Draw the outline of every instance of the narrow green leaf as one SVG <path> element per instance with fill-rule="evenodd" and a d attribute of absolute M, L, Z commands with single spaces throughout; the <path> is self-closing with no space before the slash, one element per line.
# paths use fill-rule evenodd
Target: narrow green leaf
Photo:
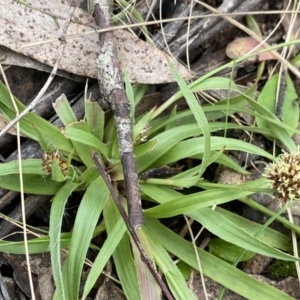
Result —
<path fill-rule="evenodd" d="M 176 299 L 198 299 L 193 293 L 187 286 L 186 282 L 181 274 L 180 276 L 179 276 L 170 271 L 168 271 L 165 276 L 169 287 L 170 287 L 171 290 Z"/>
<path fill-rule="evenodd" d="M 123 236 L 126 231 L 126 227 L 122 219 L 119 219 L 109 234 L 104 243 L 95 260 L 86 280 L 82 298 L 85 299 L 88 295 L 91 290 L 94 286 L 96 282 L 108 261 L 111 256 L 112 255 Z"/>
<path fill-rule="evenodd" d="M 129 99 L 130 107 L 130 118 L 133 124 L 134 122 L 135 124 L 135 100 L 133 88 L 131 83 L 130 80 L 127 70 L 124 67 L 123 71 L 125 84 L 125 90 L 128 101 Z"/>
<path fill-rule="evenodd" d="M 187 125 L 183 125 L 157 135 L 146 143 L 136 148 L 137 153 L 139 151 L 139 147 L 146 147 L 148 143 L 157 144 L 149 152 L 141 154 L 142 155 L 137 156 L 137 166 L 138 172 L 142 172 L 149 167 L 163 155 L 171 149 L 179 142 L 184 139 L 201 133 L 200 127 L 196 126 Z"/>
<path fill-rule="evenodd" d="M 87 251 L 90 245 L 94 230 L 99 219 L 100 214 L 109 196 L 109 192 L 106 185 L 101 177 L 99 177 L 90 184 L 85 193 L 79 206 L 74 225 L 72 237 L 69 250 L 68 262 L 66 270 L 67 274 L 66 279 L 67 277 L 66 287 L 68 290 L 69 299 L 78 299 L 81 274 L 85 258 L 86 258 Z"/>
<path fill-rule="evenodd" d="M 112 144 L 111 151 L 111 158 L 116 161 L 119 160 L 120 160 L 119 143 L 118 137 L 116 136 L 114 140 L 110 143 Z"/>
<path fill-rule="evenodd" d="M 144 183 L 140 183 L 141 192 L 146 195 L 147 195 L 156 202 L 161 204 L 166 203 L 177 198 L 181 198 L 182 194 L 169 187 L 165 186 L 151 185 Z"/>
<path fill-rule="evenodd" d="M 148 178 L 143 182 L 147 182 L 147 184 L 152 184 L 169 186 L 176 187 L 187 188 L 196 185 L 196 184 L 199 180 L 199 176 L 197 175 L 198 176 L 194 176 L 182 178 L 175 178 L 171 177 L 166 179 L 156 178 Z"/>
<path fill-rule="evenodd" d="M 191 125 L 185 125 L 179 126 L 168 131 L 157 135 L 151 139 L 147 142 L 140 145 L 135 148 L 135 152 L 136 156 L 138 173 L 140 173 L 144 171 L 148 168 L 161 156 L 166 153 L 180 141 L 186 138 L 199 134 L 201 132 L 197 124 Z M 116 172 L 121 175 L 121 166 L 118 166 Z M 119 180 L 124 177 L 115 177 L 116 180 Z"/>
<path fill-rule="evenodd" d="M 234 161 L 229 157 L 223 153 L 222 154 L 222 150 L 216 153 L 212 151 L 212 155 L 210 159 L 210 163 L 215 162 L 219 164 L 227 167 L 230 168 L 236 172 L 237 172 L 244 175 L 249 175 L 249 171 L 248 173 L 244 168 L 240 166 Z M 178 178 L 184 178 L 192 176 L 198 173 L 198 169 L 202 166 L 196 166 L 176 175 L 172 177 L 173 179 Z M 201 180 L 197 182 L 197 186 L 199 186 L 198 184 L 203 182 L 203 180 Z M 200 158 L 201 155 L 197 155 L 197 159 Z"/>
<path fill-rule="evenodd" d="M 33 113 L 29 113 L 19 121 L 21 133 L 30 138 L 34 140 L 38 141 L 38 134 L 36 128 L 38 128 L 44 135 L 47 140 L 51 141 L 51 143 L 55 149 L 58 149 L 69 153 L 72 149 L 72 145 L 70 141 L 65 137 L 61 134 L 60 129 L 56 127 L 52 124 L 39 116 Z M 17 117 L 7 89 L 4 84 L 0 80 L 0 112 L 4 117 L 6 119 L 10 121 Z M 23 104 L 15 98 L 16 103 L 20 112 L 21 112 L 26 108 Z"/>
<path fill-rule="evenodd" d="M 132 255 L 130 243 L 129 238 L 126 232 L 113 254 L 113 258 L 119 278 L 121 282 L 123 290 L 128 300 L 137 300 L 141 299 L 139 287 L 135 265 Z M 106 203 L 103 211 L 105 223 L 108 235 L 110 234 L 116 222 L 120 219 L 120 215 L 112 199 L 109 199 Z"/>
<path fill-rule="evenodd" d="M 300 261 L 300 259 L 298 259 L 293 256 L 280 251 L 270 246 L 260 239 L 260 237 L 255 237 L 247 232 L 242 228 L 240 228 L 218 213 L 214 211 L 209 208 L 204 208 L 194 212 L 190 212 L 188 215 L 202 224 L 206 228 L 211 232 L 226 241 L 247 250 L 264 255 L 272 257 L 279 259 L 291 261 Z"/>
<path fill-rule="evenodd" d="M 101 141 L 103 140 L 104 130 L 105 118 L 105 114 L 102 109 L 97 102 L 88 100 L 86 100 L 85 103 L 85 118 L 88 125 L 90 131 L 97 139 Z"/>
<path fill-rule="evenodd" d="M 152 151 L 157 145 L 158 144 L 158 140 L 152 139 L 151 142 L 149 141 L 140 145 L 135 148 L 135 153 L 137 157 Z"/>
<path fill-rule="evenodd" d="M 188 158 L 192 157 L 194 158 L 198 158 L 200 153 L 202 154 L 204 150 L 204 137 L 200 137 L 186 140 L 180 142 L 171 149 L 157 160 L 153 166 L 156 167 L 176 162 L 184 158 Z M 213 136 L 211 139 L 211 150 L 217 151 L 222 149 L 229 150 L 237 150 L 252 153 L 266 157 L 273 161 L 274 157 L 264 150 L 263 150 L 256 146 L 243 141 L 230 138 L 218 137 Z M 140 161 L 137 159 L 138 163 Z"/>
<path fill-rule="evenodd" d="M 95 167 L 97 166 L 93 165 L 86 169 L 81 175 L 81 179 L 84 185 L 88 185 L 98 177 L 99 177 L 99 170 Z"/>
<path fill-rule="evenodd" d="M 135 106 L 137 106 L 137 105 L 144 96 L 148 88 L 148 85 L 142 84 L 135 84 L 134 86 L 133 84 L 134 98 L 135 102 Z"/>
<path fill-rule="evenodd" d="M 77 142 L 83 145 L 89 146 L 93 147 L 90 149 L 86 149 L 85 151 L 86 155 L 90 156 L 90 152 L 98 150 L 104 157 L 108 158 L 108 149 L 105 144 L 98 139 L 90 133 L 80 129 L 73 127 L 74 123 L 73 122 L 72 127 L 66 127 L 65 130 L 65 135 L 73 141 L 71 142 Z"/>
<path fill-rule="evenodd" d="M 297 260 L 292 256 L 284 253 L 268 245 L 264 239 L 259 236 L 253 237 L 257 233 L 252 231 L 252 236 L 246 228 L 239 226 L 217 212 L 207 207 L 202 207 L 201 209 L 186 211 L 187 215 L 202 224 L 207 229 L 217 236 L 228 242 L 253 252 L 285 260 Z M 160 191 L 152 189 L 152 190 L 144 185 L 141 185 L 141 190 L 154 199 L 159 202 L 163 202 L 163 204 L 151 210 L 158 209 L 163 206 L 166 210 L 169 203 L 176 203 L 176 200 L 182 199 L 181 193 L 175 192 L 171 193 L 165 189 Z M 205 202 L 204 198 L 199 195 L 197 199 L 200 203 Z M 220 197 L 216 196 L 214 201 L 217 205 Z M 238 192 L 233 193 L 231 190 L 234 199 Z M 227 195 L 227 192 L 221 189 L 222 193 Z M 189 206 L 189 199 L 185 205 Z M 178 207 L 180 207 L 181 203 L 177 203 Z M 144 212 L 146 216 L 149 210 Z M 172 201 L 172 196 L 174 197 Z M 214 192 L 215 190 L 210 191 Z M 204 193 L 202 192 L 197 194 Z"/>
<path fill-rule="evenodd" d="M 166 131 L 166 127 L 169 123 L 173 123 L 175 125 L 169 127 L 168 130 L 176 126 L 179 126 L 189 124 L 195 124 L 196 121 L 191 111 L 190 110 L 187 110 L 183 111 L 179 111 L 174 115 L 170 115 L 162 117 L 161 117 L 151 120 L 150 125 L 149 135 L 152 136 L 158 132 L 162 131 Z"/>
<path fill-rule="evenodd" d="M 57 98 L 53 105 L 53 107 L 63 124 L 66 126 L 74 122 L 77 122 L 77 119 L 73 110 L 69 103 L 67 98 L 66 98 L 65 94 L 63 94 Z"/>
<path fill-rule="evenodd" d="M 268 125 L 272 131 L 274 136 L 280 141 L 291 151 L 296 150 L 297 147 L 296 147 L 295 143 L 288 134 L 286 129 L 284 128 L 290 129 L 294 129 L 288 126 L 287 126 L 282 122 L 269 110 L 265 108 L 261 105 L 246 95 L 243 94 L 245 98 L 248 102 L 257 112 L 260 116 L 257 116 L 268 122 Z"/>
<path fill-rule="evenodd" d="M 34 175 L 28 174 L 23 174 L 23 178 L 24 192 L 26 193 L 38 195 L 53 195 L 61 188 L 62 184 L 51 179 L 50 176 L 45 176 L 33 174 Z M 13 174 L 9 175 L 0 177 L 0 187 L 6 189 L 20 192 L 20 187 L 19 174 Z"/>
<path fill-rule="evenodd" d="M 259 27 L 256 21 L 251 15 L 247 15 L 246 18 L 247 27 L 257 35 L 262 38 L 262 35 Z"/>
<path fill-rule="evenodd" d="M 38 126 L 33 125 L 33 127 L 36 131 L 37 135 L 37 140 L 40 146 L 43 150 L 45 152 L 55 152 L 57 150 L 53 144 L 52 143 L 52 139 L 50 139 L 46 136 L 44 134 Z"/>
<path fill-rule="evenodd" d="M 210 155 L 211 148 L 210 133 L 208 123 L 200 104 L 189 87 L 181 77 L 174 67 L 170 64 L 171 69 L 184 96 L 191 110 L 204 137 L 204 141 L 203 146 L 204 146 L 203 157 L 201 166 L 202 166 L 199 172 L 199 179 L 206 169 Z"/>
<path fill-rule="evenodd" d="M 291 61 L 292 64 L 296 67 L 300 67 L 300 53 L 296 55 Z"/>
<path fill-rule="evenodd" d="M 244 250 L 242 257 L 238 260 L 241 261 L 246 261 L 252 258 L 255 254 L 255 252 L 245 250 L 244 249 L 233 244 L 227 242 L 222 239 L 218 238 L 215 238 L 211 239 L 208 245 L 209 249 L 209 252 L 218 257 L 230 263 L 234 263 L 236 261 L 236 257 L 240 254 L 240 252 Z"/>
<path fill-rule="evenodd" d="M 144 227 L 140 230 L 143 230 L 148 240 L 148 242 L 151 247 L 151 252 L 153 252 L 154 258 L 157 265 L 166 278 L 169 287 L 176 299 L 196 299 L 195 295 L 192 292 L 188 287 L 186 281 L 181 272 L 170 256 L 169 254 L 155 238 L 155 236 L 152 236 L 147 227 Z"/>
<path fill-rule="evenodd" d="M 268 227 L 259 234 L 258 238 L 268 244 L 276 248 L 286 251 L 290 251 L 291 247 L 291 238 L 269 227 Z M 261 229 L 262 225 L 249 220 L 231 212 L 227 210 L 217 207 L 216 211 L 231 222 L 235 223 L 239 227 L 248 232 L 249 234 L 254 235 Z"/>
<path fill-rule="evenodd" d="M 205 90 L 215 89 L 215 88 L 228 90 L 228 88 L 230 85 L 230 80 L 229 78 L 219 77 L 215 77 L 207 78 L 210 76 L 206 75 L 208 76 L 203 76 L 189 84 L 188 86 L 191 90 L 193 92 L 199 92 Z M 179 99 L 183 97 L 183 93 L 180 89 L 178 92 L 174 94 L 171 98 L 158 108 L 156 112 L 153 117 L 155 117 L 172 104 Z M 233 89 L 238 90 L 237 86 L 233 83 L 234 84 L 231 84 Z M 233 63 L 230 63 L 226 65 L 232 67 Z M 213 71 L 209 73 L 213 75 Z M 218 68 L 219 70 L 224 69 L 222 68 Z"/>
<path fill-rule="evenodd" d="M 257 202 L 253 200 L 249 197 L 245 198 L 242 198 L 238 200 L 253 208 L 267 215 L 268 216 L 273 217 L 275 213 Z M 292 230 L 296 233 L 300 234 L 300 227 L 292 223 L 285 218 L 280 216 L 277 216 L 276 219 L 278 221 L 284 225 L 287 229 L 291 229 Z"/>
<path fill-rule="evenodd" d="M 298 97 L 291 79 L 290 76 L 287 75 L 285 79 L 287 85 L 286 88 L 286 92 L 284 98 L 284 102 L 282 103 L 281 114 L 282 122 L 291 127 L 296 129 L 298 124 L 299 118 L 299 105 L 295 101 Z M 257 100 L 258 103 L 267 109 L 274 114 L 276 109 L 276 94 L 278 82 L 279 75 L 280 74 L 276 73 L 268 80 L 260 94 Z M 256 119 L 258 127 L 268 128 L 268 123 L 262 117 L 257 117 Z M 288 131 L 289 135 L 293 135 L 294 131 Z"/>
<path fill-rule="evenodd" d="M 62 172 L 59 162 L 56 158 L 53 158 L 51 166 L 51 176 L 53 180 L 58 182 L 62 182 L 66 180 L 66 177 Z"/>
<path fill-rule="evenodd" d="M 168 117 L 169 121 L 168 119 L 164 127 L 164 131 L 166 131 L 173 128 L 177 125 L 175 121 L 177 118 L 177 105 L 174 105 L 174 107 L 171 112 L 169 116 Z"/>
<path fill-rule="evenodd" d="M 61 228 L 62 222 L 64 215 L 64 211 L 65 205 L 70 195 L 79 185 L 79 183 L 74 183 L 68 181 L 56 194 L 53 199 L 50 215 L 50 230 L 49 228 L 50 245 L 51 263 L 53 276 L 56 287 L 56 294 L 60 295 L 60 299 L 65 300 L 69 299 L 66 294 L 66 288 L 63 283 L 61 265 Z"/>
<path fill-rule="evenodd" d="M 216 88 L 221 89 L 228 90 L 228 89 L 230 85 L 233 90 L 238 90 L 238 89 L 237 85 L 233 82 L 231 82 L 230 78 L 220 77 L 211 77 L 200 82 L 196 83 L 196 81 L 191 84 L 188 86 L 191 90 L 193 92 L 197 92 L 205 90 L 215 89 Z M 182 93 L 182 92 L 183 91 L 179 92 Z"/>
<path fill-rule="evenodd" d="M 199 85 L 209 79 L 215 78 L 211 76 L 213 76 L 219 72 L 227 68 L 231 68 L 233 65 L 251 57 L 257 55 L 257 53 L 252 53 L 240 59 L 238 59 L 234 62 L 232 61 L 226 64 L 224 64 L 220 67 L 216 68 L 202 76 L 196 80 L 192 82 L 189 86 L 192 90 L 194 92 L 196 92 Z M 153 116 L 153 118 L 157 117 L 159 114 L 176 101 L 182 97 L 182 93 L 183 92 L 179 91 L 177 93 L 172 96 L 169 100 L 165 102 L 158 108 Z M 274 50 L 275 50 L 284 46 L 296 44 L 300 42 L 298 40 L 296 41 L 287 42 L 275 45 L 266 49 L 261 50 L 258 54 Z M 213 90 L 219 84 L 213 84 L 211 87 Z M 292 65 L 287 66 L 290 68 L 291 66 Z M 232 85 L 232 89 L 236 89 L 233 87 Z M 227 86 L 228 88 L 228 84 L 227 82 Z"/>
<path fill-rule="evenodd" d="M 45 172 L 42 168 L 42 160 L 40 159 L 25 159 L 27 160 L 22 160 L 22 170 L 23 174 L 34 174 L 38 175 L 45 176 Z M 6 176 L 12 174 L 19 174 L 19 163 L 16 159 L 16 161 L 13 161 L 5 163 L 0 163 L 0 176 Z"/>
<path fill-rule="evenodd" d="M 111 116 L 108 121 L 104 129 L 104 135 L 103 142 L 107 144 L 108 148 L 111 150 L 112 145 L 112 141 L 114 141 L 117 136 L 117 130 L 115 125 L 115 121 L 113 117 L 114 116 Z"/>
<path fill-rule="evenodd" d="M 50 240 L 48 236 L 44 236 L 44 237 L 28 240 L 28 249 L 30 254 L 35 254 L 39 253 L 48 252 L 49 250 L 49 246 Z M 1 252 L 18 254 L 25 254 L 25 247 L 24 242 L 14 242 L 0 241 L 0 250 Z M 62 233 L 61 236 L 60 244 L 62 248 L 65 248 L 69 246 L 71 235 L 71 233 Z"/>
<path fill-rule="evenodd" d="M 202 269 L 204 274 L 229 289 L 248 299 L 256 300 L 259 299 L 286 300 L 290 300 L 294 299 L 281 291 L 267 284 L 261 282 L 255 279 L 241 271 L 201 249 L 197 249 L 201 262 Z M 175 233 L 157 221 L 147 217 L 145 217 L 146 227 L 149 231 L 165 249 L 188 264 L 194 269 L 198 270 L 197 260 L 194 251 L 193 245 L 179 236 Z"/>
<path fill-rule="evenodd" d="M 161 299 L 161 290 L 159 286 L 145 263 L 141 257 L 140 252 L 135 245 L 132 240 L 132 250 L 136 267 L 139 284 L 141 296 L 141 299 L 150 299 L 148 300 L 157 299 Z M 144 232 L 143 227 L 142 229 L 135 231 L 143 248 L 152 264 L 154 265 L 154 255 L 151 242 L 149 239 L 149 235 Z"/>
<path fill-rule="evenodd" d="M 182 214 L 190 213 L 195 210 L 206 207 L 220 204 L 247 196 L 255 192 L 255 188 L 260 187 L 265 187 L 267 182 L 263 179 L 258 179 L 260 180 L 253 181 L 249 183 L 239 184 L 237 189 L 228 190 L 220 189 L 209 190 L 196 193 L 188 195 L 183 195 L 177 194 L 176 198 L 172 200 L 152 208 L 145 210 L 144 214 L 152 217 L 159 218 L 163 218 L 175 216 Z"/>
<path fill-rule="evenodd" d="M 141 118 L 133 128 L 133 139 L 135 143 L 140 143 L 147 134 L 147 128 L 152 114 L 155 109 L 154 107 L 152 110 L 151 110 Z"/>

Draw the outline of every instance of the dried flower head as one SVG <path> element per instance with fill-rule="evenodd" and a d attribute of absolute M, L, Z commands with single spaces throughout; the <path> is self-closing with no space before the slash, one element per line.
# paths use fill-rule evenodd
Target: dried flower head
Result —
<path fill-rule="evenodd" d="M 274 162 L 266 167 L 263 176 L 269 181 L 271 185 L 276 191 L 276 196 L 282 204 L 284 204 L 291 200 L 300 199 L 300 149 L 298 148 L 296 152 L 290 153 L 284 153 L 278 156 Z"/>
<path fill-rule="evenodd" d="M 44 153 L 42 161 L 42 166 L 43 170 L 49 174 L 53 173 L 52 172 L 52 163 L 55 158 L 57 160 L 62 173 L 65 176 L 67 176 L 69 171 L 69 167 L 67 163 L 67 160 L 61 156 L 57 151 L 54 152 L 50 152 Z"/>

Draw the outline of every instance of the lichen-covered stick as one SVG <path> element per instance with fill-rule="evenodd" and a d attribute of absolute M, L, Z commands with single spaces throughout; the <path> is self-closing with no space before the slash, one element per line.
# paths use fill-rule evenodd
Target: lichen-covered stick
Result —
<path fill-rule="evenodd" d="M 130 225 L 135 229 L 141 228 L 143 221 L 140 194 L 132 136 L 132 126 L 130 118 L 130 105 L 124 89 L 124 84 L 123 75 L 120 69 L 112 30 L 100 34 L 100 52 L 97 60 L 98 68 L 98 81 L 100 90 L 103 100 L 109 104 L 113 112 L 116 123 L 119 141 L 120 155 L 123 168 L 125 185 L 128 207 L 128 216 Z M 97 25 L 102 29 L 110 27 L 110 19 L 109 0 L 99 0 L 94 2 L 94 17 Z"/>

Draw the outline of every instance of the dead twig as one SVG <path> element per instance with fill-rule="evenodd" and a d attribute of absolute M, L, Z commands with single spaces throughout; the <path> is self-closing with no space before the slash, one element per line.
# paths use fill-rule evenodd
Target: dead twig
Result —
<path fill-rule="evenodd" d="M 143 221 L 140 194 L 132 136 L 132 127 L 130 117 L 130 105 L 124 89 L 124 82 L 122 73 L 120 69 L 113 33 L 114 32 L 111 31 L 100 34 L 100 52 L 97 60 L 98 68 L 98 81 L 100 90 L 103 100 L 109 104 L 113 112 L 116 123 L 119 141 L 119 145 L 121 161 L 123 168 L 124 178 L 126 191 L 130 225 L 135 229 L 141 228 Z M 110 24 L 109 0 L 100 0 L 95 4 L 94 11 L 94 16 L 97 26 L 104 28 L 108 28 Z"/>
<path fill-rule="evenodd" d="M 144 250 L 136 233 L 132 226 L 131 227 L 130 221 L 120 200 L 107 175 L 103 165 L 97 153 L 93 151 L 91 155 L 94 162 L 106 184 L 109 190 L 111 195 L 114 200 L 119 211 L 135 244 L 141 255 L 141 258 L 146 265 L 158 284 L 162 290 L 168 300 L 174 299 L 162 279 L 155 267 L 153 263 Z"/>

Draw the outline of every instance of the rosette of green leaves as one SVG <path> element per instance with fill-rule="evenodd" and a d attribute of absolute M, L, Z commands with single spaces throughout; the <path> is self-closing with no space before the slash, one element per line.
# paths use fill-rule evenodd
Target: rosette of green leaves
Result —
<path fill-rule="evenodd" d="M 242 93 L 237 97 L 228 99 L 214 106 L 201 107 L 193 93 L 216 87 L 224 89 L 240 90 L 226 78 L 202 78 L 188 86 L 176 74 L 180 91 L 159 108 L 147 112 L 140 116 L 135 116 L 134 109 L 146 89 L 140 86 L 132 87 L 127 83 L 127 93 L 133 107 L 132 116 L 137 166 L 139 176 L 149 170 L 173 165 L 187 158 L 192 158 L 197 162 L 193 168 L 162 178 L 141 177 L 140 184 L 143 201 L 150 201 L 156 205 L 144 211 L 146 223 L 139 232 L 140 239 L 146 251 L 164 276 L 171 291 L 176 299 L 195 299 L 187 284 L 181 271 L 171 258 L 175 255 L 192 269 L 199 270 L 193 245 L 162 224 L 157 220 L 184 214 L 200 223 L 215 235 L 227 242 L 253 252 L 293 261 L 297 259 L 279 250 L 287 251 L 289 238 L 271 229 L 267 229 L 259 235 L 254 236 L 261 226 L 234 214 L 220 209 L 213 210 L 209 207 L 237 199 L 241 200 L 259 190 L 265 190 L 268 183 L 263 179 L 236 185 L 225 185 L 208 183 L 201 178 L 210 163 L 222 164 L 246 175 L 244 170 L 225 154 L 224 150 L 238 150 L 256 154 L 273 159 L 266 151 L 243 141 L 212 135 L 217 131 L 231 128 L 273 134 L 270 129 L 236 125 L 235 123 L 216 121 L 224 116 L 240 111 L 254 115 L 266 110 L 251 99 L 251 94 Z M 43 237 L 28 241 L 30 253 L 51 252 L 52 269 L 56 287 L 55 299 L 78 299 L 80 279 L 87 252 L 90 247 L 99 251 L 87 278 L 82 297 L 85 298 L 93 287 L 109 258 L 112 257 L 123 289 L 128 299 L 158 299 L 160 292 L 155 282 L 149 274 L 131 242 L 128 232 L 104 183 L 93 163 L 90 155 L 93 150 L 98 153 L 117 192 L 122 200 L 123 172 L 119 156 L 119 147 L 114 119 L 109 112 L 105 112 L 94 102 L 85 100 L 85 119 L 77 120 L 66 98 L 62 96 L 53 105 L 64 126 L 58 128 L 33 113 L 29 114 L 20 121 L 21 132 L 25 135 L 39 142 L 45 152 L 57 151 L 65 160 L 69 170 L 68 174 L 60 173 L 59 162 L 54 163 L 50 173 L 43 170 L 42 159 L 23 160 L 23 174 L 25 193 L 53 195 L 49 233 Z M 264 283 L 259 282 L 212 254 L 197 248 L 204 274 L 248 299 L 290 299 L 287 295 Z M 78 190 L 85 191 L 77 213 L 72 233 L 61 233 L 61 226 L 66 202 L 70 194 Z M 0 187 L 19 191 L 18 168 L 16 162 L 0 163 Z M 16 116 L 5 86 L 0 85 L 0 111 L 9 121 Z M 177 112 L 175 107 L 167 116 L 160 116 L 160 112 L 184 95 L 189 106 L 188 110 Z M 0 250 L 12 253 L 24 253 L 24 243 L 0 241 Z M 108 234 L 101 248 L 94 245 L 92 239 L 104 231 Z M 199 192 L 183 193 L 182 188 L 200 187 Z M 61 262 L 61 248 L 68 248 L 68 255 L 65 261 Z M 287 226 L 299 233 L 299 228 L 282 219 Z M 292 143 L 282 129 L 281 140 Z M 249 199 L 249 205 L 264 210 Z M 247 108 L 246 103 L 253 104 L 254 110 Z M 20 111 L 25 107 L 17 100 Z M 100 214 L 104 218 L 98 225 Z"/>

